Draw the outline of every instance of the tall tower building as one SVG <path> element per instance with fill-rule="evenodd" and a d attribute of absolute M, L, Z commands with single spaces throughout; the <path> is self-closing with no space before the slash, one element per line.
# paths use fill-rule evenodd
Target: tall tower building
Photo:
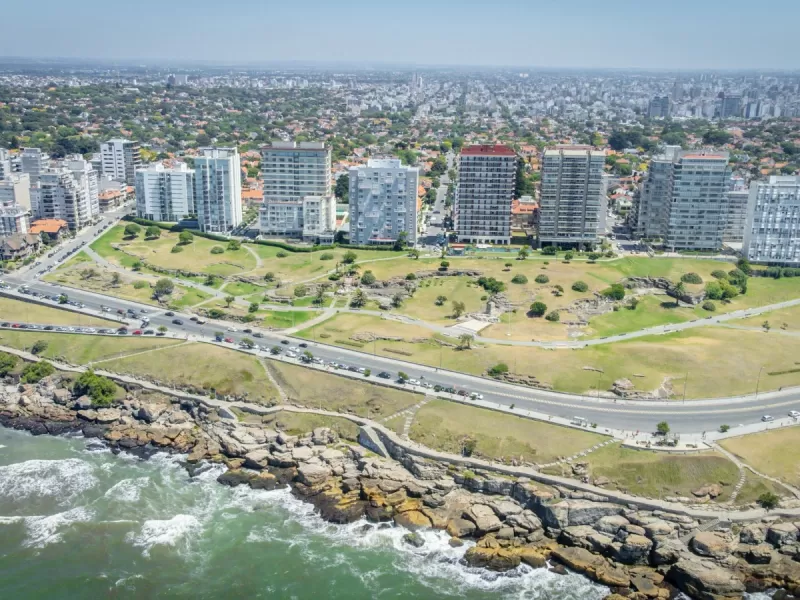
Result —
<path fill-rule="evenodd" d="M 331 180 L 331 150 L 324 143 L 310 142 L 275 142 L 270 146 L 262 149 L 262 161 L 261 165 L 264 191 L 264 198 L 259 217 L 259 228 L 263 234 L 287 237 L 305 237 L 319 231 L 320 223 L 305 225 L 305 214 L 314 215 L 313 207 L 307 207 L 305 198 L 324 198 L 324 201 L 316 200 L 308 201 L 317 207 L 323 206 L 326 212 L 331 212 L 330 203 L 334 203 L 333 210 L 335 219 L 335 199 L 332 199 Z"/>
<path fill-rule="evenodd" d="M 29 174 L 23 173 L 9 173 L 7 177 L 0 181 L 0 237 L 18 233 L 28 233 L 31 213 L 30 180 Z"/>
<path fill-rule="evenodd" d="M 11 173 L 11 163 L 9 154 L 7 150 L 3 148 L 0 148 L 0 181 L 1 181 L 8 177 Z"/>
<path fill-rule="evenodd" d="M 140 148 L 138 142 L 125 139 L 112 139 L 101 144 L 102 174 L 109 175 L 114 179 L 126 182 L 129 185 L 135 185 L 135 171 L 142 166 Z"/>
<path fill-rule="evenodd" d="M 211 147 L 200 149 L 200 155 L 195 158 L 195 204 L 200 230 L 204 232 L 228 233 L 242 222 L 241 176 L 240 158 L 236 147 L 229 148 Z"/>
<path fill-rule="evenodd" d="M 604 176 L 605 152 L 593 150 L 591 146 L 562 146 L 545 150 L 542 165 L 542 179 L 539 238 L 542 245 L 558 245 L 564 247 L 592 247 L 598 242 L 598 232 L 606 197 L 606 180 Z"/>
<path fill-rule="evenodd" d="M 653 157 L 650 162 L 648 171 L 643 180 L 638 199 L 635 235 L 642 238 L 653 239 L 657 238 L 662 239 L 666 234 L 669 218 L 669 207 L 672 190 L 672 181 L 675 161 L 682 150 L 680 146 L 665 146 L 663 154 Z"/>
<path fill-rule="evenodd" d="M 743 247 L 744 254 L 750 261 L 785 266 L 800 267 L 800 176 L 772 176 L 766 181 L 753 182 L 750 187 Z"/>
<path fill-rule="evenodd" d="M 459 242 L 498 244 L 511 244 L 511 213 L 517 163 L 517 157 L 513 150 L 504 145 L 474 145 L 462 149 L 459 158 L 458 183 L 455 196 L 454 223 Z"/>
<path fill-rule="evenodd" d="M 136 197 L 137 215 L 141 218 L 157 221 L 176 222 L 195 213 L 195 196 L 194 171 L 190 170 L 186 164 L 181 163 L 176 169 L 166 169 L 163 165 L 159 164 L 147 169 L 136 170 Z"/>
<path fill-rule="evenodd" d="M 31 177 L 31 182 L 34 183 L 36 179 L 49 165 L 49 157 L 38 148 L 23 148 L 20 154 L 21 172 L 28 173 Z"/>
<path fill-rule="evenodd" d="M 669 96 L 656 96 L 650 101 L 648 109 L 648 118 L 668 118 L 671 113 L 671 104 Z"/>
<path fill-rule="evenodd" d="M 406 235 L 407 244 L 415 245 L 417 237 L 417 192 L 419 173 L 418 167 L 403 166 L 399 159 L 370 159 L 366 166 L 351 168 L 349 172 L 350 240 L 354 244 L 391 244 L 398 240 L 403 231 Z"/>
<path fill-rule="evenodd" d="M 75 180 L 81 195 L 81 211 L 83 215 L 82 220 L 87 223 L 100 215 L 99 200 L 99 189 L 98 174 L 94 169 L 91 163 L 85 160 L 79 155 L 66 157 L 64 162 L 65 166 L 70 170 Z"/>

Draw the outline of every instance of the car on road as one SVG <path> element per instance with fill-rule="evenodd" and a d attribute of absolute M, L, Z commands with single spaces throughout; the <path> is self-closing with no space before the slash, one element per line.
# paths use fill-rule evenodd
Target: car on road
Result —
<path fill-rule="evenodd" d="M 206 322 L 207 321 L 201 318 L 197 318 L 196 321 L 197 324 L 205 324 Z"/>
<path fill-rule="evenodd" d="M 142 335 L 143 333 L 144 332 L 140 329 L 138 329 L 133 331 L 133 335 Z"/>
<path fill-rule="evenodd" d="M 53 326 L 49 325 L 48 325 L 43 328 L 46 331 L 51 331 L 55 328 Z"/>
<path fill-rule="evenodd" d="M 232 343 L 235 341 L 231 338 L 229 337 L 225 337 L 223 341 L 227 343 Z"/>
<path fill-rule="evenodd" d="M 290 342 L 287 340 L 281 340 L 281 342 L 280 343 L 284 345 L 288 345 Z"/>
<path fill-rule="evenodd" d="M 247 333 L 248 334 L 252 333 L 252 329 L 250 328 L 245 328 L 244 330 L 243 328 L 243 333 Z"/>
<path fill-rule="evenodd" d="M 117 309 L 116 313 L 120 315 L 126 314 L 124 313 L 126 312 L 122 309 Z"/>
<path fill-rule="evenodd" d="M 384 371 L 379 373 L 378 372 L 378 377 L 386 379 L 391 379 L 391 377 L 392 377 L 390 373 Z"/>
<path fill-rule="evenodd" d="M 126 335 L 128 332 L 127 328 L 123 327 L 121 327 L 117 329 L 117 334 L 122 335 Z"/>
<path fill-rule="evenodd" d="M 769 422 L 774 421 L 774 417 L 773 417 L 769 415 L 763 415 L 761 419 L 762 422 Z"/>
<path fill-rule="evenodd" d="M 354 366 L 350 366 L 346 368 L 348 369 L 346 370 L 353 372 L 358 372 L 358 368 Z"/>
<path fill-rule="evenodd" d="M 483 396 L 482 394 L 473 392 L 473 393 L 470 394 L 470 397 L 474 400 L 483 400 Z"/>
<path fill-rule="evenodd" d="M 259 338 L 263 338 L 264 337 L 262 333 L 258 332 L 254 332 L 253 335 L 253 337 Z"/>
<path fill-rule="evenodd" d="M 308 348 L 308 344 L 306 343 L 301 343 L 297 345 L 301 348 Z"/>
<path fill-rule="evenodd" d="M 179 325 L 183 325 L 183 321 L 181 319 L 177 319 L 177 318 L 172 320 L 172 323 L 181 326 Z"/>
<path fill-rule="evenodd" d="M 171 317 L 175 315 L 176 314 L 172 311 L 167 311 L 165 314 L 165 316 L 169 316 Z"/>
<path fill-rule="evenodd" d="M 234 327 L 228 327 L 227 330 L 229 332 L 237 332 L 238 330 Z"/>
<path fill-rule="evenodd" d="M 788 415 L 793 418 L 797 418 L 800 417 L 800 411 L 792 410 L 793 411 L 789 411 Z"/>
<path fill-rule="evenodd" d="M 155 331 L 151 329 L 148 329 L 144 331 L 144 335 L 154 335 Z"/>

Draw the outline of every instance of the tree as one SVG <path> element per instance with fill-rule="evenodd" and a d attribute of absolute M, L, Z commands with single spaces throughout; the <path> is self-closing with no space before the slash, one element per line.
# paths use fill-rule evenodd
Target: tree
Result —
<path fill-rule="evenodd" d="M 180 232 L 179 237 L 179 242 L 184 245 L 187 245 L 193 242 L 194 237 L 192 233 L 185 230 Z"/>
<path fill-rule="evenodd" d="M 66 304 L 69 302 L 69 298 L 67 294 L 63 294 L 59 295 L 58 300 L 59 304 Z"/>
<path fill-rule="evenodd" d="M 721 426 L 720 424 L 719 430 L 721 433 L 725 433 L 729 431 L 730 430 L 730 426 L 727 424 L 722 424 Z"/>
<path fill-rule="evenodd" d="M 365 305 L 367 300 L 366 295 L 362 289 L 357 289 L 352 297 L 350 302 L 350 306 L 354 308 L 360 308 Z"/>
<path fill-rule="evenodd" d="M 405 231 L 400 231 L 397 238 L 393 244 L 393 248 L 395 251 L 399 251 L 405 248 L 407 244 L 408 237 L 408 233 Z"/>
<path fill-rule="evenodd" d="M 48 342 L 44 340 L 37 340 L 33 345 L 30 350 L 32 354 L 36 355 L 40 354 L 46 350 L 48 346 Z"/>
<path fill-rule="evenodd" d="M 124 233 L 125 237 L 135 237 L 141 232 L 141 228 L 138 224 L 134 223 L 128 223 L 124 229 Z"/>
<path fill-rule="evenodd" d="M 157 328 L 159 333 L 164 334 L 166 333 L 168 329 L 166 326 L 162 325 Z"/>
<path fill-rule="evenodd" d="M 759 505 L 763 508 L 767 510 L 771 510 L 778 507 L 780 502 L 780 498 L 774 493 L 769 491 L 763 493 L 758 497 L 757 501 Z"/>
<path fill-rule="evenodd" d="M 248 348 L 253 348 L 254 344 L 255 345 L 254 341 L 250 338 L 244 337 L 241 341 L 242 345 L 243 345 Z"/>
<path fill-rule="evenodd" d="M 564 260 L 567 261 L 571 261 L 574 257 L 574 252 L 572 251 L 567 251 L 564 256 Z"/>
<path fill-rule="evenodd" d="M 40 361 L 40 362 L 28 364 L 23 370 L 20 377 L 20 381 L 23 383 L 37 383 L 42 379 L 54 373 L 55 369 L 52 364 L 46 361 Z"/>
<path fill-rule="evenodd" d="M 395 308 L 399 308 L 403 305 L 403 301 L 404 299 L 402 294 L 398 292 L 392 298 L 392 306 Z"/>
<path fill-rule="evenodd" d="M 76 380 L 73 386 L 73 394 L 77 396 L 88 395 L 92 400 L 94 406 L 109 406 L 112 404 L 117 388 L 113 381 L 106 377 L 97 375 L 91 368 L 80 375 Z"/>
<path fill-rule="evenodd" d="M 716 307 L 715 303 L 710 300 L 707 300 L 703 302 L 702 307 L 705 311 L 712 312 L 716 311 Z"/>
<path fill-rule="evenodd" d="M 762 328 L 763 328 L 765 332 L 769 332 L 771 328 L 771 326 L 768 320 L 765 320 L 762 324 Z"/>
<path fill-rule="evenodd" d="M 401 383 L 405 383 L 409 378 L 408 374 L 402 371 L 398 371 L 398 379 Z"/>
<path fill-rule="evenodd" d="M 459 349 L 470 349 L 472 341 L 474 340 L 474 336 L 467 333 L 465 333 L 460 335 L 458 339 L 459 341 Z"/>
<path fill-rule="evenodd" d="M 753 270 L 751 265 L 748 259 L 744 257 L 738 259 L 736 264 L 738 269 L 748 276 L 752 275 Z"/>
<path fill-rule="evenodd" d="M 274 356 L 276 356 L 280 354 L 282 350 L 281 349 L 279 346 L 273 346 L 270 350 L 270 354 Z"/>
<path fill-rule="evenodd" d="M 349 250 L 342 256 L 342 262 L 345 264 L 354 264 L 357 259 L 357 255 L 353 250 Z"/>
<path fill-rule="evenodd" d="M 634 297 L 633 297 L 628 301 L 627 308 L 630 310 L 636 310 L 640 302 L 638 298 Z"/>
<path fill-rule="evenodd" d="M 248 308 L 248 312 L 250 313 L 254 313 L 258 311 L 259 307 L 259 303 L 257 302 L 251 302 Z"/>
<path fill-rule="evenodd" d="M 588 291 L 588 286 L 589 285 L 584 282 L 579 280 L 579 281 L 574 282 L 572 286 L 571 286 L 573 291 L 584 293 L 584 292 Z"/>
<path fill-rule="evenodd" d="M 335 186 L 334 193 L 337 199 L 341 200 L 343 203 L 347 203 L 349 200 L 349 176 L 346 172 L 337 177 Z"/>
<path fill-rule="evenodd" d="M 308 295 L 308 289 L 306 285 L 301 284 L 297 286 L 296 286 L 294 290 L 294 296 L 298 298 L 302 298 Z"/>
<path fill-rule="evenodd" d="M 230 308 L 230 305 L 235 301 L 235 297 L 232 295 L 229 295 L 225 296 L 224 300 L 226 304 L 226 308 Z"/>
<path fill-rule="evenodd" d="M 689 284 L 702 284 L 703 280 L 699 274 L 692 272 L 682 274 L 681 278 L 681 282 Z"/>
<path fill-rule="evenodd" d="M 447 297 L 443 295 L 438 295 L 434 303 L 438 306 L 443 306 L 446 301 L 447 301 Z"/>
<path fill-rule="evenodd" d="M 419 259 L 420 255 L 420 254 L 419 250 L 415 249 L 410 249 L 412 250 L 409 250 L 408 256 L 413 259 Z"/>
<path fill-rule="evenodd" d="M 445 271 L 449 268 L 450 264 L 450 262 L 446 260 L 442 260 L 440 263 L 440 270 L 445 270 Z"/>
<path fill-rule="evenodd" d="M 558 247 L 556 246 L 547 246 L 543 248 L 542 247 L 541 253 L 544 255 L 554 256 L 557 255 L 558 251 Z"/>
<path fill-rule="evenodd" d="M 665 421 L 662 421 L 657 424 L 656 430 L 658 434 L 662 435 L 666 435 L 670 432 L 670 428 L 669 424 Z"/>
<path fill-rule="evenodd" d="M 518 252 L 518 259 L 521 260 L 525 260 L 529 255 L 529 251 L 528 249 L 523 247 Z"/>
<path fill-rule="evenodd" d="M 361 284 L 366 285 L 370 285 L 375 283 L 376 278 L 370 269 L 364 272 L 361 278 Z"/>
<path fill-rule="evenodd" d="M 222 254 L 226 251 L 220 246 L 213 246 L 211 250 L 210 249 L 211 254 L 217 255 Z"/>
<path fill-rule="evenodd" d="M 153 296 L 157 299 L 167 296 L 172 294 L 174 290 L 174 284 L 172 280 L 168 278 L 162 278 L 157 281 L 154 289 Z"/>
<path fill-rule="evenodd" d="M 303 351 L 304 362 L 311 362 L 313 359 L 313 355 L 311 351 L 307 350 Z"/>
<path fill-rule="evenodd" d="M 410 272 L 406 274 L 405 279 L 408 281 L 412 281 L 417 279 L 416 273 Z"/>
<path fill-rule="evenodd" d="M 539 284 L 546 284 L 550 281 L 548 276 L 544 274 L 540 274 L 535 277 L 534 281 Z"/>
<path fill-rule="evenodd" d="M 115 286 L 117 286 L 120 284 L 121 280 L 122 279 L 120 274 L 116 272 L 114 272 L 111 277 L 111 284 Z"/>
<path fill-rule="evenodd" d="M 20 359 L 15 355 L 4 352 L 0 352 L 0 377 L 4 377 L 8 375 L 17 365 Z"/>
<path fill-rule="evenodd" d="M 453 301 L 452 304 L 453 314 L 453 318 L 457 319 L 464 314 L 466 310 L 466 306 L 464 302 L 460 301 Z"/>
<path fill-rule="evenodd" d="M 464 440 L 462 447 L 462 455 L 466 457 L 471 457 L 475 450 L 477 445 L 477 441 L 471 437 L 469 437 Z M 467 472 L 465 472 L 465 478 L 467 478 L 466 475 Z M 474 478 L 474 474 L 472 474 L 472 478 Z"/>
<path fill-rule="evenodd" d="M 531 316 L 537 317 L 541 317 L 546 314 L 547 308 L 546 304 L 540 301 L 535 301 L 530 306 L 530 311 Z"/>
<path fill-rule="evenodd" d="M 272 272 L 267 272 L 263 277 L 265 282 L 270 283 L 274 281 L 275 279 L 275 274 Z"/>
<path fill-rule="evenodd" d="M 365 369 L 363 374 L 365 378 L 366 377 L 370 377 L 371 373 L 371 369 L 367 368 L 368 369 Z"/>
<path fill-rule="evenodd" d="M 618 283 L 614 283 L 608 288 L 602 292 L 604 296 L 608 297 L 614 300 L 618 301 L 622 300 L 625 296 L 626 292 L 624 286 Z"/>
<path fill-rule="evenodd" d="M 490 368 L 487 372 L 491 376 L 497 378 L 509 372 L 509 368 L 507 364 L 503 363 L 499 363 L 494 366 Z"/>
<path fill-rule="evenodd" d="M 545 319 L 551 322 L 559 322 L 560 320 L 560 313 L 555 310 L 550 312 L 545 316 Z"/>
<path fill-rule="evenodd" d="M 596 252 L 593 252 L 588 255 L 588 259 L 590 262 L 594 262 L 603 256 L 601 254 Z"/>
<path fill-rule="evenodd" d="M 517 273 L 512 279 L 511 282 L 515 284 L 524 284 L 528 283 L 528 279 L 525 275 Z"/>
<path fill-rule="evenodd" d="M 506 270 L 510 270 L 512 268 L 513 264 L 514 263 L 509 262 L 505 262 L 504 265 Z"/>
<path fill-rule="evenodd" d="M 160 238 L 161 233 L 161 229 L 156 226 L 149 226 L 145 231 L 145 237 L 149 239 L 155 239 Z"/>

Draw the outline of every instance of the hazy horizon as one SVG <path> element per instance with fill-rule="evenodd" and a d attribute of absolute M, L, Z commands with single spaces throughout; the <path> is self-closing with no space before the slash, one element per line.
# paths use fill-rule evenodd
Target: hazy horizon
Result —
<path fill-rule="evenodd" d="M 602 6 L 587 0 L 574 0 L 568 5 L 539 0 L 498 0 L 494 2 L 429 0 L 409 0 L 402 4 L 384 4 L 354 0 L 339 4 L 310 0 L 301 6 L 247 0 L 230 7 L 204 0 L 187 3 L 167 3 L 143 0 L 134 7 L 87 0 L 78 5 L 40 0 L 33 16 L 29 5 L 14 3 L 3 9 L 8 26 L 0 39 L 0 57 L 137 63 L 251 66 L 286 63 L 447 68 L 608 69 L 615 70 L 699 71 L 794 70 L 800 68 L 800 54 L 796 50 L 794 25 L 800 17 L 800 2 L 777 0 L 770 5 L 770 20 L 755 29 L 744 16 L 753 8 L 742 0 L 673 1 L 659 6 L 625 0 Z"/>

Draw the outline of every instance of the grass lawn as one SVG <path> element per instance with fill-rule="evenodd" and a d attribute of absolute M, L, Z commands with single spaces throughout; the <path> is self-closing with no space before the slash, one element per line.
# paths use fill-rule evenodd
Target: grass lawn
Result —
<path fill-rule="evenodd" d="M 291 402 L 309 407 L 353 414 L 374 419 L 379 419 L 398 412 L 417 403 L 422 399 L 421 395 L 394 389 L 301 367 L 268 360 L 266 363 L 276 380 L 289 397 Z"/>
<path fill-rule="evenodd" d="M 641 297 L 638 305 L 634 311 L 624 308 L 591 319 L 590 326 L 593 331 L 592 337 L 604 337 L 636 331 L 657 326 L 685 322 L 697 318 L 695 312 L 688 308 L 677 308 L 668 296 L 661 296 L 650 295 Z M 711 314 L 706 311 L 706 316 Z"/>
<path fill-rule="evenodd" d="M 269 427 L 281 430 L 291 435 L 303 435 L 310 432 L 319 427 L 328 427 L 337 432 L 340 438 L 357 442 L 359 426 L 347 419 L 329 416 L 304 413 L 298 413 L 290 411 L 279 411 L 263 417 L 262 422 Z"/>
<path fill-rule="evenodd" d="M 195 236 L 192 243 L 182 246 L 183 250 L 178 253 L 171 253 L 172 248 L 179 243 L 178 234 L 162 230 L 160 238 L 149 240 L 144 239 L 143 231 L 134 239 L 124 239 L 124 225 L 119 225 L 110 229 L 91 245 L 92 249 L 108 261 L 130 268 L 137 259 L 127 255 L 131 254 L 154 265 L 166 268 L 177 269 L 227 276 L 255 269 L 257 260 L 246 250 L 242 249 L 234 251 L 225 250 L 222 254 L 212 254 L 210 250 L 216 246 L 226 248 L 225 243 Z M 113 245 L 124 248 L 125 252 L 115 249 Z"/>
<path fill-rule="evenodd" d="M 771 492 L 779 496 L 789 496 L 789 492 L 784 487 L 756 475 L 751 472 L 747 471 L 745 483 L 741 489 L 736 499 L 736 504 L 742 505 L 756 502 L 763 493 Z"/>
<path fill-rule="evenodd" d="M 281 329 L 290 328 L 294 326 L 298 326 L 320 314 L 314 311 L 305 311 L 299 310 L 297 311 L 260 311 L 255 314 L 260 319 L 260 326 Z"/>
<path fill-rule="evenodd" d="M 796 332 L 800 331 L 800 306 L 794 306 L 792 307 L 778 310 L 756 316 L 733 321 L 730 324 L 743 326 L 761 328 L 765 320 L 768 321 L 772 329 L 784 329 L 791 332 Z"/>
<path fill-rule="evenodd" d="M 720 441 L 720 445 L 760 472 L 770 476 L 778 478 L 794 486 L 800 486 L 800 427 L 789 427 L 738 437 L 730 438 Z"/>
<path fill-rule="evenodd" d="M 800 338 L 776 335 L 769 338 L 772 343 L 764 344 L 764 334 L 716 327 L 703 327 L 681 332 L 638 338 L 628 341 L 573 350 L 556 350 L 495 344 L 478 344 L 470 350 L 459 350 L 449 347 L 441 348 L 429 329 L 368 315 L 340 313 L 315 327 L 315 336 L 326 343 L 347 347 L 346 341 L 357 332 L 400 337 L 403 341 L 381 341 L 364 348 L 378 354 L 433 366 L 480 375 L 498 363 L 506 363 L 512 372 L 534 375 L 557 390 L 583 394 L 599 385 L 601 389 L 608 390 L 614 381 L 621 378 L 630 378 L 637 390 L 650 391 L 657 389 L 668 378 L 672 378 L 675 396 L 682 396 L 684 380 L 687 374 L 686 398 L 713 398 L 753 392 L 760 368 L 766 366 L 761 382 L 761 391 L 800 385 L 800 372 L 769 376 L 768 372 L 794 369 L 800 353 Z M 297 336 L 312 339 L 312 329 L 304 329 Z M 602 369 L 602 373 L 586 370 L 585 366 Z M 442 338 L 453 344 L 454 338 Z"/>
<path fill-rule="evenodd" d="M 169 307 L 178 310 L 184 309 L 204 302 L 210 298 L 210 295 L 195 288 L 188 287 L 176 286 L 177 294 L 173 293 L 173 296 L 177 296 L 177 299 L 169 301 Z"/>
<path fill-rule="evenodd" d="M 256 285 L 251 283 L 239 281 L 234 281 L 226 284 L 221 291 L 227 295 L 240 296 L 246 296 L 258 293 L 263 298 L 264 287 Z"/>
<path fill-rule="evenodd" d="M 116 322 L 96 317 L 33 303 L 0 296 L 0 321 L 20 321 L 25 323 L 40 324 L 85 326 L 102 327 L 118 327 Z"/>
<path fill-rule="evenodd" d="M 299 307 L 325 307 L 329 306 L 333 301 L 333 297 L 325 296 L 321 304 L 315 304 L 316 296 L 306 296 L 301 298 L 296 298 L 292 300 L 292 306 Z"/>
<path fill-rule="evenodd" d="M 190 386 L 207 391 L 213 389 L 220 395 L 232 395 L 243 397 L 250 401 L 264 403 L 277 401 L 279 397 L 256 357 L 232 350 L 208 344 L 190 343 L 178 347 L 103 363 L 103 369 L 135 375 L 149 375 L 154 379 L 171 385 Z"/>
<path fill-rule="evenodd" d="M 158 348 L 162 348 L 178 344 L 178 340 L 148 337 L 110 336 L 99 336 L 61 333 L 9 331 L 3 330 L 0 334 L 0 344 L 23 350 L 29 349 L 39 340 L 47 341 L 48 347 L 39 355 L 45 358 L 62 360 L 73 364 L 84 365 L 91 362 Z"/>
<path fill-rule="evenodd" d="M 682 455 L 648 450 L 640 450 L 624 447 L 620 444 L 612 444 L 589 454 L 580 460 L 589 462 L 589 470 L 593 478 L 604 476 L 610 479 L 615 487 L 626 492 L 656 498 L 667 496 L 691 496 L 691 491 L 708 484 L 718 483 L 722 486 L 723 492 L 716 502 L 725 501 L 730 495 L 739 478 L 739 473 L 735 464 L 720 454 L 713 452 L 701 452 Z"/>
<path fill-rule="evenodd" d="M 473 456 L 507 462 L 520 456 L 526 461 L 537 463 L 547 463 L 561 456 L 568 456 L 590 447 L 608 438 L 594 433 L 584 432 L 484 409 L 441 400 L 433 400 L 421 408 L 416 414 L 410 430 L 410 439 L 435 449 L 456 453 L 460 453 L 465 440 L 471 437 L 477 441 Z"/>
<path fill-rule="evenodd" d="M 460 301 L 465 303 L 467 313 L 474 312 L 483 312 L 486 303 L 480 298 L 486 296 L 486 292 L 474 282 L 474 278 L 464 277 L 444 277 L 439 278 L 423 280 L 412 298 L 408 299 L 401 308 L 396 311 L 424 321 L 450 324 L 454 323 L 452 316 L 453 310 L 452 305 L 453 301 Z M 440 306 L 436 305 L 437 296 L 444 296 L 448 299 Z"/>
<path fill-rule="evenodd" d="M 392 431 L 398 435 L 402 435 L 405 425 L 406 419 L 406 415 L 397 415 L 383 423 L 384 427 Z"/>

